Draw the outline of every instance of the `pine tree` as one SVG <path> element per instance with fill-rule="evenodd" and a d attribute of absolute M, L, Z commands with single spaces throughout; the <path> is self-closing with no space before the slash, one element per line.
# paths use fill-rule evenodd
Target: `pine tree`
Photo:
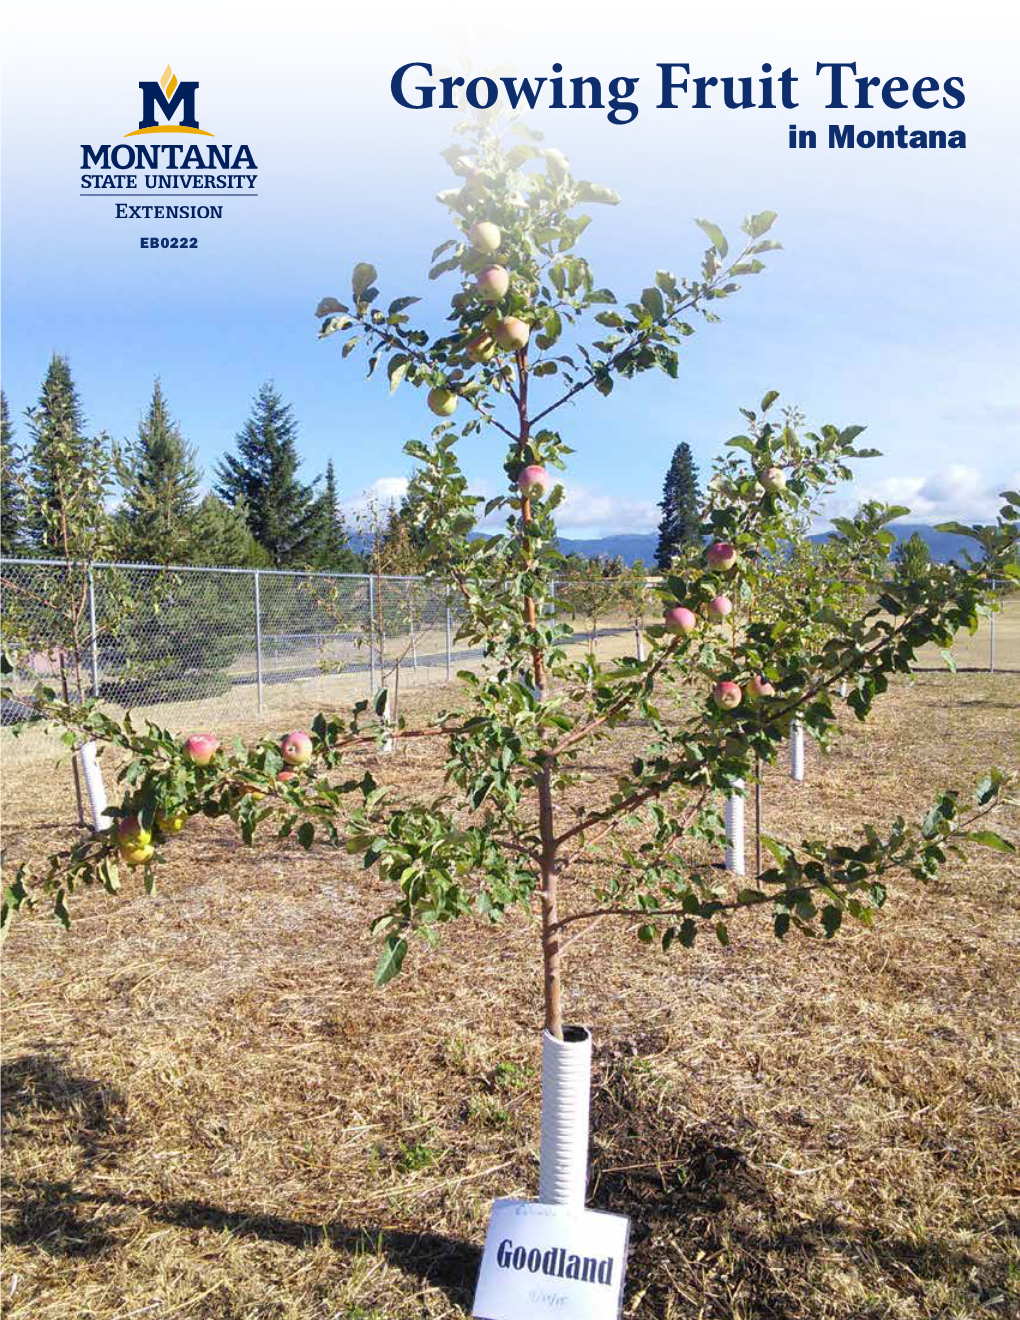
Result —
<path fill-rule="evenodd" d="M 319 499 L 322 530 L 320 542 L 316 556 L 316 566 L 327 571 L 340 572 L 358 572 L 362 566 L 361 558 L 352 549 L 348 541 L 347 532 L 340 504 L 334 464 L 329 459 L 326 469 L 323 492 Z"/>
<path fill-rule="evenodd" d="M 81 555 L 86 543 L 90 544 L 107 519 L 104 501 L 106 482 L 106 437 L 90 438 L 84 435 L 84 418 L 67 359 L 54 353 L 46 373 L 37 408 L 27 413 L 32 441 L 27 464 L 27 482 L 30 492 L 27 502 L 26 527 L 32 549 L 62 557 Z M 73 536 L 64 525 L 67 509 L 74 500 Z M 102 470 L 102 480 L 94 483 L 88 480 L 89 474 Z"/>
<path fill-rule="evenodd" d="M 300 565 L 313 556 L 322 534 L 322 509 L 311 488 L 296 478 L 299 461 L 296 445 L 297 426 L 290 404 L 286 404 L 268 381 L 258 391 L 249 419 L 237 437 L 237 455 L 227 455 L 217 471 L 216 493 L 230 505 L 244 504 L 251 533 L 277 567 Z"/>
<path fill-rule="evenodd" d="M 269 556 L 255 540 L 250 531 L 243 503 L 231 506 L 213 494 L 207 494 L 199 505 L 193 519 L 193 550 L 189 562 L 198 565 L 233 567 L 264 567 L 270 564 Z"/>
<path fill-rule="evenodd" d="M 903 583 L 908 584 L 923 579 L 931 569 L 932 563 L 929 547 L 921 535 L 915 531 L 910 537 L 897 543 L 892 556 L 895 566 L 896 577 Z"/>
<path fill-rule="evenodd" d="M 21 468 L 21 455 L 13 440 L 13 432 L 5 394 L 0 389 L 0 551 L 5 555 L 17 554 L 21 537 L 24 530 L 25 510 Z"/>
<path fill-rule="evenodd" d="M 700 538 L 700 495 L 697 470 L 689 445 L 684 442 L 676 447 L 664 483 L 662 499 L 659 504 L 662 514 L 658 529 L 659 535 L 655 558 L 656 566 L 660 572 L 667 572 L 675 555 L 684 544 L 697 542 Z"/>
<path fill-rule="evenodd" d="M 124 502 L 119 516 L 121 551 L 125 558 L 138 562 L 169 564 L 189 562 L 195 541 L 194 519 L 201 476 L 193 447 L 189 445 L 170 416 L 160 381 L 156 378 L 147 414 L 138 427 L 138 439 L 128 447 L 118 463 L 118 471 L 124 491 Z"/>

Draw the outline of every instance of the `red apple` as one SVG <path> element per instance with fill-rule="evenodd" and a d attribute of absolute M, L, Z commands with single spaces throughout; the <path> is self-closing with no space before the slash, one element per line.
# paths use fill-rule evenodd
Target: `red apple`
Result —
<path fill-rule="evenodd" d="M 456 409 L 458 400 L 456 394 L 442 387 L 437 387 L 430 390 L 427 401 L 429 409 L 436 415 L 440 417 L 450 416 Z"/>
<path fill-rule="evenodd" d="M 529 497 L 537 494 L 544 497 L 552 483 L 550 475 L 545 468 L 540 465 L 529 465 L 523 469 L 517 480 L 517 485 L 522 496 Z"/>
<path fill-rule="evenodd" d="M 200 734 L 189 737 L 184 745 L 185 756 L 198 766 L 205 766 L 209 765 L 220 746 L 219 740 L 210 734 Z"/>
<path fill-rule="evenodd" d="M 151 832 L 141 826 L 139 819 L 135 814 L 120 819 L 117 827 L 118 843 L 125 845 L 145 845 L 151 842 Z"/>
<path fill-rule="evenodd" d="M 298 779 L 299 777 L 296 771 L 291 769 L 280 771 L 276 777 L 278 783 L 287 783 Z"/>
<path fill-rule="evenodd" d="M 312 753 L 312 738 L 306 731 L 298 730 L 285 735 L 281 740 L 280 749 L 284 761 L 290 765 L 303 765 L 311 759 Z"/>
<path fill-rule="evenodd" d="M 735 547 L 725 542 L 713 542 L 706 551 L 706 558 L 709 568 L 718 571 L 727 572 L 733 569 L 737 560 L 737 553 Z"/>
<path fill-rule="evenodd" d="M 744 685 L 744 695 L 749 705 L 755 705 L 764 698 L 770 698 L 776 695 L 776 690 L 771 682 L 761 675 L 755 675 Z"/>
<path fill-rule="evenodd" d="M 705 613 L 711 622 L 720 622 L 732 612 L 733 604 L 729 597 L 722 595 L 718 595 L 705 605 Z"/>
<path fill-rule="evenodd" d="M 508 271 L 502 265 L 491 265 L 484 268 L 477 276 L 476 285 L 477 291 L 482 299 L 487 302 L 496 303 L 502 300 L 508 292 L 510 280 Z"/>
<path fill-rule="evenodd" d="M 479 221 L 472 226 L 468 233 L 469 240 L 476 251 L 485 254 L 495 253 L 501 245 L 502 241 L 501 231 L 495 223 L 488 221 Z"/>
<path fill-rule="evenodd" d="M 727 711 L 735 708 L 741 703 L 742 695 L 739 685 L 733 681 L 725 680 L 717 683 L 712 690 L 712 699 L 719 708 Z"/>
<path fill-rule="evenodd" d="M 664 625 L 667 632 L 673 634 L 689 634 L 697 627 L 697 620 L 695 615 L 689 608 L 678 606 L 666 610 L 664 614 Z"/>
<path fill-rule="evenodd" d="M 154 856 L 155 849 L 151 842 L 151 833 L 142 827 L 137 816 L 132 815 L 121 819 L 117 827 L 118 850 L 123 862 L 132 867 L 146 864 Z"/>
<path fill-rule="evenodd" d="M 530 328 L 527 323 L 516 317 L 508 316 L 501 319 L 497 324 L 495 330 L 495 337 L 499 346 L 505 350 L 516 350 L 523 349 L 527 345 L 530 333 Z"/>
<path fill-rule="evenodd" d="M 767 492 L 774 494 L 781 492 L 786 486 L 786 475 L 783 469 L 772 465 L 759 475 L 759 480 Z"/>

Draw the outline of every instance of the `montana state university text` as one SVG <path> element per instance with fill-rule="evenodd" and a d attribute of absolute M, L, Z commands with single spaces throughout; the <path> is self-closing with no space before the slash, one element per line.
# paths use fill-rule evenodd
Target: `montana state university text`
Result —
<path fill-rule="evenodd" d="M 234 146 L 163 144 L 156 145 L 119 143 L 113 146 L 106 144 L 95 148 L 82 144 L 81 191 L 140 190 L 142 178 L 145 188 L 152 190 L 215 190 L 254 191 L 257 182 L 256 164 L 247 145 Z"/>

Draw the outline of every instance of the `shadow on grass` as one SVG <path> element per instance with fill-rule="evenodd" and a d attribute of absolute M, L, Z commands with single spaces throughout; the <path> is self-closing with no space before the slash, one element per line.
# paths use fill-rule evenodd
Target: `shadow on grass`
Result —
<path fill-rule="evenodd" d="M 193 1230 L 208 1230 L 300 1247 L 329 1243 L 336 1251 L 352 1256 L 380 1254 L 396 1267 L 441 1289 L 457 1306 L 470 1307 L 481 1252 L 473 1244 L 441 1235 L 369 1227 L 350 1227 L 336 1221 L 323 1223 L 228 1208 L 200 1200 L 161 1201 L 109 1191 L 97 1193 L 76 1190 L 74 1178 L 35 1180 L 7 1176 L 3 1181 L 6 1220 L 4 1244 L 34 1247 L 52 1256 L 79 1258 L 96 1257 L 116 1249 L 122 1241 L 114 1231 L 133 1210 L 155 1222 Z M 76 1153 L 81 1174 L 111 1168 L 128 1133 L 123 1095 L 114 1088 L 82 1076 L 67 1066 L 61 1051 L 41 1041 L 28 1053 L 2 1066 L 2 1124 L 5 1155 L 15 1158 L 23 1142 L 37 1150 L 41 1141 L 52 1146 L 58 1121 L 61 1152 Z"/>
<path fill-rule="evenodd" d="M 140 1196 L 76 1191 L 70 1182 L 42 1181 L 18 1183 L 4 1181 L 6 1208 L 13 1221 L 3 1234 L 6 1244 L 32 1245 L 54 1255 L 99 1255 L 118 1244 L 110 1233 L 83 1234 L 83 1224 L 93 1208 L 108 1207 L 118 1211 L 140 1211 L 152 1222 L 190 1230 L 206 1230 L 296 1247 L 319 1247 L 325 1241 L 336 1251 L 352 1257 L 380 1255 L 396 1268 L 442 1290 L 451 1303 L 467 1308 L 471 1302 L 481 1254 L 476 1245 L 440 1234 L 379 1228 L 374 1226 L 350 1227 L 337 1221 L 317 1222 L 271 1214 L 234 1210 L 198 1199 L 158 1201 Z"/>
<path fill-rule="evenodd" d="M 625 1310 L 640 1298 L 643 1315 L 674 1315 L 678 1300 L 686 1300 L 706 1320 L 731 1320 L 736 1312 L 747 1320 L 802 1320 L 817 1303 L 821 1276 L 841 1259 L 848 1273 L 881 1277 L 887 1289 L 925 1304 L 929 1285 L 940 1282 L 992 1317 L 1008 1315 L 1010 1289 L 1004 1250 L 994 1261 L 956 1247 L 949 1232 L 913 1238 L 875 1228 L 852 1226 L 831 1215 L 797 1223 L 784 1200 L 784 1179 L 769 1177 L 756 1153 L 756 1130 L 748 1120 L 692 1128 L 672 1113 L 652 1086 L 650 1101 L 643 1096 L 641 1054 L 659 1052 L 654 1047 L 605 1052 L 596 1061 L 592 1102 L 591 1207 L 631 1217 L 631 1241 Z M 983 1241 L 1009 1240 L 1011 1224 L 1000 1221 L 982 1231 Z M 852 1320 L 879 1320 L 888 1299 L 874 1298 L 874 1309 L 855 1310 Z M 848 1315 L 833 1297 L 834 1315 Z"/>

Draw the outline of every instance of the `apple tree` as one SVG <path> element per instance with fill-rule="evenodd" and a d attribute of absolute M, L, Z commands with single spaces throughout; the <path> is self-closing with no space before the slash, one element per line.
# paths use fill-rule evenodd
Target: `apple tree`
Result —
<path fill-rule="evenodd" d="M 485 653 L 481 670 L 461 672 L 457 709 L 431 723 L 389 722 L 386 692 L 344 714 L 318 714 L 299 758 L 272 738 L 197 754 L 164 729 L 111 718 L 95 702 L 75 707 L 40 689 L 38 708 L 66 727 L 65 738 L 94 737 L 126 751 L 119 833 L 86 840 L 37 869 L 23 863 L 4 890 L 4 921 L 46 893 L 65 922 L 72 890 L 96 882 L 114 891 L 133 858 L 149 884 L 169 851 L 167 830 L 196 812 L 230 823 L 247 843 L 266 829 L 309 848 L 316 840 L 360 855 L 389 884 L 390 902 L 373 923 L 382 945 L 377 982 L 398 974 L 414 939 L 435 940 L 444 922 L 464 918 L 497 923 L 516 905 L 539 912 L 545 1028 L 563 1037 L 562 961 L 596 921 L 617 920 L 665 949 L 688 949 L 703 932 L 726 943 L 735 917 L 764 908 L 777 934 L 835 935 L 845 919 L 870 925 L 895 874 L 929 880 L 950 855 L 972 844 L 1013 851 L 986 823 L 1009 779 L 993 768 L 969 798 L 948 786 L 919 822 L 898 819 L 882 834 L 867 821 L 847 839 L 768 840 L 769 866 L 741 882 L 705 861 L 705 842 L 722 843 L 718 801 L 774 758 L 795 719 L 821 740 L 837 727 L 836 689 L 847 680 L 849 706 L 862 721 L 921 647 L 975 627 L 993 577 L 1019 579 L 1015 555 L 1020 496 L 1008 491 L 997 526 L 971 530 L 986 551 L 982 564 L 962 563 L 908 585 L 882 581 L 867 609 L 847 608 L 831 575 L 811 571 L 796 592 L 777 600 L 769 591 L 792 531 L 864 456 L 857 426 L 804 429 L 797 418 L 773 419 L 774 392 L 746 415 L 746 432 L 731 439 L 702 513 L 702 538 L 657 586 L 662 621 L 648 627 L 646 656 L 572 662 L 564 644 L 570 629 L 549 605 L 563 559 L 556 547 L 556 512 L 564 493 L 555 476 L 572 452 L 557 426 L 575 399 L 637 389 L 636 378 L 654 370 L 678 378 L 686 339 L 762 268 L 775 216 L 766 210 L 745 219 L 736 252 L 715 223 L 697 221 L 710 241 L 695 275 L 656 271 L 646 287 L 623 299 L 598 281 L 580 247 L 592 207 L 619 201 L 610 189 L 575 177 L 565 157 L 523 124 L 484 118 L 463 122 L 446 157 L 458 182 L 441 195 L 453 232 L 434 252 L 429 277 L 453 282 L 443 328 L 412 319 L 413 294 L 382 298 L 377 270 L 366 261 L 355 265 L 349 295 L 320 302 L 321 335 L 395 388 L 417 388 L 437 420 L 429 435 L 406 446 L 416 465 L 408 501 L 433 573 L 459 596 L 460 638 Z M 357 753 L 392 736 L 441 742 L 447 782 L 441 795 L 397 802 Z M 503 440 L 504 489 L 484 505 L 470 490 L 459 452 L 479 434 Z M 620 761 L 610 785 L 589 783 L 582 768 L 593 751 L 635 720 L 646 729 L 642 755 Z M 872 554 L 885 526 L 880 513 L 845 534 L 855 554 Z"/>

